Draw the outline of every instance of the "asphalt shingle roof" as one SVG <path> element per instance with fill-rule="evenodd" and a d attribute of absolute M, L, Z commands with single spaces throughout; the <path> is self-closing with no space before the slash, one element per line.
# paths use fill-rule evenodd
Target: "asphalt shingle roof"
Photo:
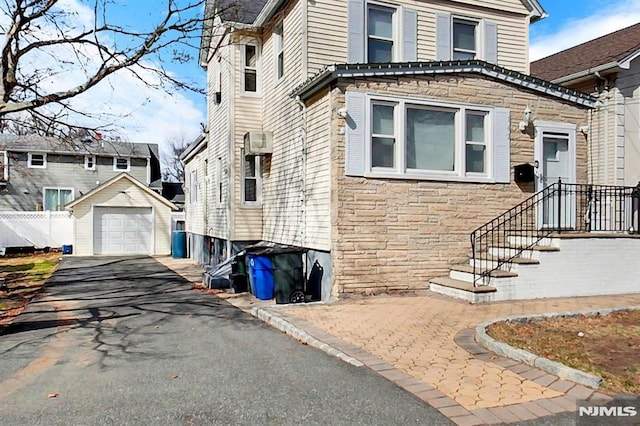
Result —
<path fill-rule="evenodd" d="M 531 63 L 530 70 L 531 75 L 551 81 L 604 65 L 621 61 L 640 49 L 640 23 L 634 25 L 579 45 Z"/>
<path fill-rule="evenodd" d="M 267 0 L 215 0 L 214 6 L 219 14 L 222 21 L 248 24 L 252 24 L 258 16 L 267 2 Z"/>
<path fill-rule="evenodd" d="M 6 134 L 0 134 L 0 151 L 25 152 L 70 153 L 82 155 L 87 154 L 109 156 L 116 156 L 140 158 L 146 158 L 151 156 L 151 151 L 157 152 L 157 145 L 152 144 L 106 141 L 93 139 L 84 142 L 79 140 L 75 141 L 69 141 L 52 138 L 33 135 L 28 135 L 22 136 Z"/>

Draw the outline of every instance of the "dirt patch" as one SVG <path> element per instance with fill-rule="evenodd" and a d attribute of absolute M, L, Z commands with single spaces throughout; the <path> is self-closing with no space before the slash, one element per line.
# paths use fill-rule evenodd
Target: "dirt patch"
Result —
<path fill-rule="evenodd" d="M 7 326 L 27 305 L 31 299 L 36 296 L 58 265 L 60 258 L 58 253 L 32 255 L 0 258 L 0 333 L 3 326 Z"/>
<path fill-rule="evenodd" d="M 496 323 L 490 326 L 487 331 L 492 338 L 583 371 L 602 377 L 604 381 L 602 390 L 614 394 L 624 393 L 631 394 L 640 394 L 640 309 L 615 313 L 608 315 L 591 317 L 587 316 L 565 317 L 533 321 Z"/>

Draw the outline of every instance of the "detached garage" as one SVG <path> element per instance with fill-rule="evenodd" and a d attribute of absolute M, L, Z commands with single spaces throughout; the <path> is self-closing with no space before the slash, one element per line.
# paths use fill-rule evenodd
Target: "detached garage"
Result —
<path fill-rule="evenodd" d="M 134 254 L 167 255 L 171 253 L 171 210 L 177 210 L 176 206 L 128 174 L 122 173 L 67 205 L 66 208 L 71 210 L 75 221 L 75 230 L 74 253 L 78 255 L 130 255 Z"/>

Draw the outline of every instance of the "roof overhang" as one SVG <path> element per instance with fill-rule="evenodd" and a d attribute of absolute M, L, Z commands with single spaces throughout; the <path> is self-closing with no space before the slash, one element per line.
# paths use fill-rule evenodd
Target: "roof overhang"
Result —
<path fill-rule="evenodd" d="M 548 15 L 541 5 L 537 0 L 523 0 L 523 2 L 529 11 L 530 11 L 531 23 L 533 23 L 548 17 Z"/>
<path fill-rule="evenodd" d="M 269 0 L 265 5 L 260 13 L 257 17 L 253 24 L 254 27 L 261 27 L 265 25 L 286 2 L 288 0 Z"/>
<path fill-rule="evenodd" d="M 552 80 L 552 83 L 562 85 L 560 84 L 577 83 L 588 80 L 591 78 L 599 78 L 601 74 L 609 74 L 614 73 L 619 71 L 623 68 L 619 62 L 611 62 L 606 64 L 605 64 L 565 76 Z"/>
<path fill-rule="evenodd" d="M 184 163 L 188 162 L 191 159 L 203 148 L 207 146 L 208 138 L 206 133 L 203 133 L 187 147 L 179 157 L 180 160 Z"/>
<path fill-rule="evenodd" d="M 119 174 L 75 200 L 65 206 L 65 209 L 71 210 L 76 206 L 89 198 L 113 185 L 113 184 L 122 180 L 127 180 L 151 196 L 167 206 L 169 208 L 173 210 L 178 210 L 177 206 L 157 193 L 147 186 L 127 173 L 125 172 Z"/>
<path fill-rule="evenodd" d="M 328 85 L 341 78 L 353 78 L 414 76 L 427 75 L 468 74 L 476 74 L 521 87 L 529 90 L 591 108 L 595 107 L 597 99 L 589 95 L 557 84 L 515 71 L 510 70 L 478 60 L 465 61 L 429 62 L 371 64 L 344 64 L 328 66 L 299 86 L 290 95 L 306 100 Z"/>

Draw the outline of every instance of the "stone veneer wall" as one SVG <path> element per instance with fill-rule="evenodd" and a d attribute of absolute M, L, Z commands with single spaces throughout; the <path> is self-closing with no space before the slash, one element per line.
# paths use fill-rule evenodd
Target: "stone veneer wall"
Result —
<path fill-rule="evenodd" d="M 467 261 L 470 254 L 469 233 L 533 194 L 533 186 L 521 187 L 515 184 L 489 184 L 364 178 L 345 176 L 345 137 L 340 129 L 346 125 L 336 112 L 344 106 L 346 90 L 408 96 L 511 108 L 511 165 L 534 161 L 534 131 L 524 134 L 517 129 L 527 104 L 533 111 L 533 118 L 537 120 L 573 123 L 579 126 L 587 124 L 587 109 L 549 97 L 545 97 L 518 87 L 473 75 L 451 75 L 431 77 L 357 79 L 341 80 L 332 90 L 332 214 L 333 296 L 348 293 L 379 293 L 388 291 L 427 288 L 429 278 L 448 274 L 449 266 Z M 587 150 L 585 138 L 577 131 L 577 182 L 587 182 Z"/>

